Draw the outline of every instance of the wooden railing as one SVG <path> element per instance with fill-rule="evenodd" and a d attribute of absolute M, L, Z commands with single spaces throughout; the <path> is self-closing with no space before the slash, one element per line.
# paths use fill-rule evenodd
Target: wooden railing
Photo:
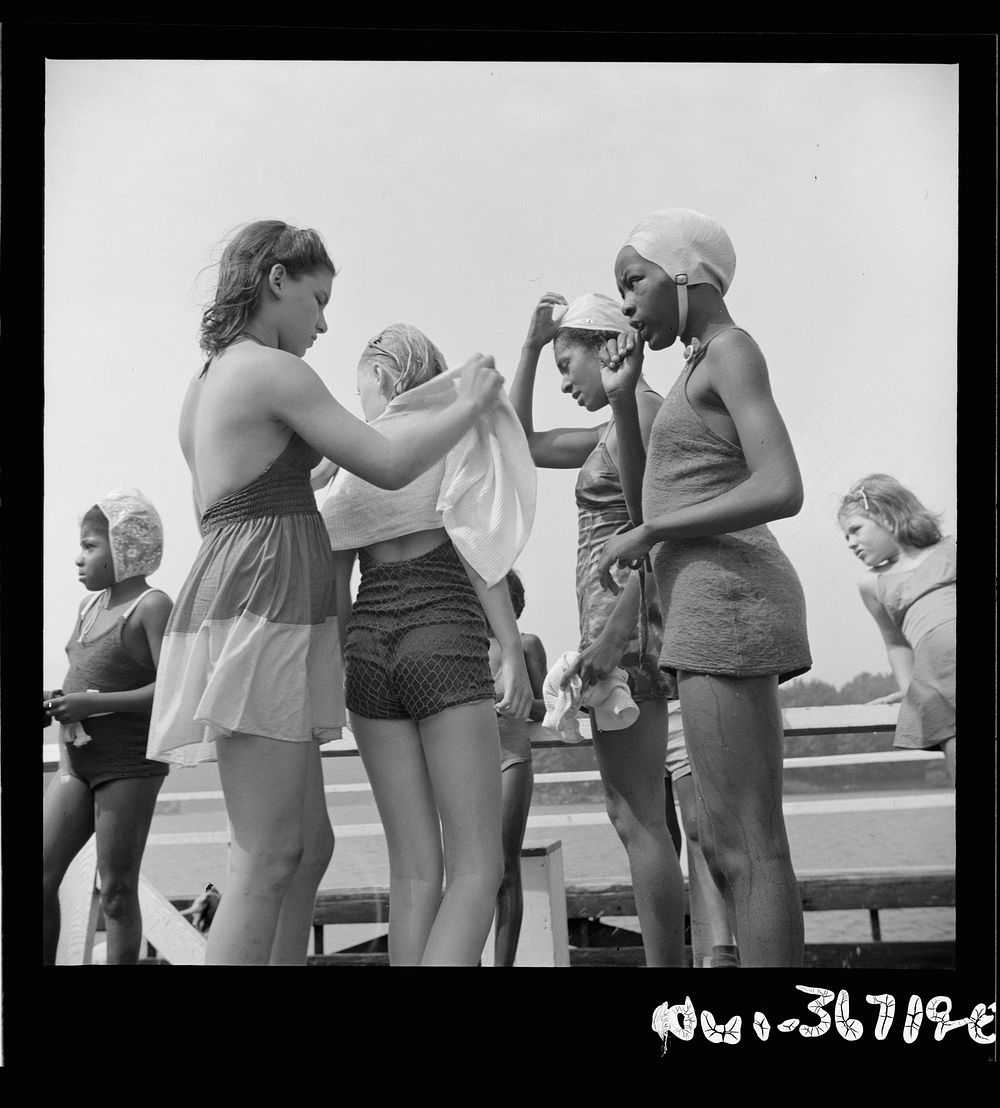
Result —
<path fill-rule="evenodd" d="M 804 872 L 798 875 L 804 911 L 859 909 L 869 912 L 873 942 L 864 944 L 815 944 L 807 949 L 807 964 L 926 968 L 953 965 L 954 943 L 882 943 L 878 913 L 880 909 L 955 906 L 954 869 L 945 866 Z M 535 924 L 528 910 L 522 930 L 522 947 L 552 951 L 552 960 L 530 963 L 579 966 L 644 964 L 640 937 L 608 925 L 606 920 L 637 915 L 631 886 L 602 883 L 562 886 L 559 842 L 528 848 L 522 860 L 526 889 L 537 888 Z M 311 964 L 388 964 L 385 953 L 354 950 L 327 954 L 324 947 L 324 927 L 348 924 L 385 924 L 388 918 L 388 890 L 376 888 L 321 890 L 317 900 Z M 144 928 L 151 946 L 173 964 L 194 964 L 203 958 L 203 937 L 178 913 L 192 902 L 191 895 L 165 897 L 144 881 L 143 898 Z M 782 710 L 784 737 L 891 732 L 895 727 L 898 705 L 843 705 Z M 64 879 L 64 928 L 69 961 L 89 961 L 95 928 L 101 924 L 94 889 L 93 854 L 85 852 Z M 900 763 L 940 758 L 936 752 L 885 750 L 867 753 L 785 758 L 785 769 L 881 763 Z M 149 842 L 158 845 L 228 844 L 229 832 L 157 833 L 155 823 Z M 596 770 L 535 773 L 536 785 L 600 780 Z M 894 808 L 954 803 L 953 794 L 935 794 L 893 799 Z M 356 756 L 356 743 L 349 733 L 321 748 L 324 757 Z M 570 745 L 538 725 L 533 725 L 532 747 L 540 749 Z M 164 793 L 159 801 L 222 800 L 222 792 Z M 878 800 L 846 797 L 829 802 L 841 810 L 872 808 Z M 43 750 L 43 771 L 58 767 L 58 748 L 52 743 Z M 353 784 L 325 786 L 328 794 L 366 791 L 366 781 Z M 816 801 L 785 799 L 786 810 L 808 810 Z M 565 934 L 573 943 L 567 959 L 552 943 Z M 576 816 L 573 822 L 599 822 L 607 818 L 601 811 Z M 379 834 L 379 825 L 352 825 L 351 834 Z M 529 817 L 529 828 L 546 826 L 545 817 Z M 582 719 L 583 745 L 591 742 L 586 722 Z M 334 828 L 342 836 L 349 828 Z"/>

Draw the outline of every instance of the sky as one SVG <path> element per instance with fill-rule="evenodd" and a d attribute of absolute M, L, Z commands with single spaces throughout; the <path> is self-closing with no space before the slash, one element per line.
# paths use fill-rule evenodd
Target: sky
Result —
<path fill-rule="evenodd" d="M 64 650 L 83 593 L 74 568 L 82 512 L 113 487 L 138 486 L 157 506 L 165 528 L 164 564 L 150 580 L 176 598 L 200 543 L 176 428 L 183 392 L 201 365 L 197 328 L 214 287 L 214 264 L 233 229 L 257 218 L 276 218 L 320 231 L 339 270 L 327 315 L 328 329 L 306 356 L 336 398 L 360 417 L 354 368 L 367 339 L 392 322 L 410 322 L 425 331 L 455 366 L 477 351 L 492 354 L 509 383 L 534 304 L 544 292 L 615 294 L 613 260 L 635 222 L 658 207 L 692 207 L 711 215 L 729 231 L 738 257 L 727 300 L 734 321 L 754 335 L 766 356 L 774 396 L 791 435 L 806 489 L 803 510 L 771 527 L 800 575 L 806 598 L 814 678 L 839 686 L 860 672 L 889 672 L 881 637 L 856 592 L 861 565 L 849 554 L 836 524 L 836 504 L 854 480 L 875 471 L 893 474 L 943 517 L 945 532 L 956 536 L 956 380 L 958 165 L 958 66 L 886 63 L 139 60 L 62 58 L 46 60 L 45 131 L 44 688 L 58 686 L 67 668 Z M 577 646 L 575 472 L 540 470 L 535 528 L 517 564 L 527 590 L 521 629 L 539 634 L 551 659 Z M 607 414 L 587 414 L 560 393 L 550 347 L 541 356 L 535 391 L 535 428 L 597 425 Z M 646 355 L 646 379 L 664 394 L 683 367 L 680 344 Z"/>

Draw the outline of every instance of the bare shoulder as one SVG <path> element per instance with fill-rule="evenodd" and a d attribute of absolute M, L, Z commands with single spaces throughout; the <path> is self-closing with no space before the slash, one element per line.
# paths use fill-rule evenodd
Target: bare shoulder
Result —
<path fill-rule="evenodd" d="M 135 611 L 145 616 L 168 615 L 172 609 L 173 602 L 170 596 L 163 591 L 154 587 L 152 591 L 143 596 L 137 605 Z"/>
<path fill-rule="evenodd" d="M 705 355 L 706 366 L 717 367 L 725 372 L 739 371 L 744 373 L 748 371 L 762 372 L 766 377 L 767 367 L 766 360 L 757 342 L 746 332 L 735 326 L 718 334 L 710 344 Z"/>

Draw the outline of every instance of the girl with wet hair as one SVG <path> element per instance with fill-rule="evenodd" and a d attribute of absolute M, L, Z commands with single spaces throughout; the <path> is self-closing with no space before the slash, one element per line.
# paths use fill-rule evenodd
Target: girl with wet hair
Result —
<path fill-rule="evenodd" d="M 389 960 L 392 966 L 478 965 L 489 930 L 502 877 L 500 744 L 497 716 L 526 720 L 532 705 L 532 691 L 505 576 L 527 539 L 534 510 L 534 472 L 520 428 L 504 399 L 435 465 L 399 491 L 388 492 L 341 468 L 321 509 L 337 562 L 339 615 L 345 643 L 347 708 L 386 835 L 390 874 Z M 358 388 L 365 419 L 394 442 L 410 437 L 453 392 L 454 378 L 437 347 L 417 328 L 398 323 L 368 342 L 358 365 Z M 495 701 L 487 623 L 498 640 L 498 682 L 503 694 Z M 353 606 L 348 585 L 356 556 L 362 575 Z"/>

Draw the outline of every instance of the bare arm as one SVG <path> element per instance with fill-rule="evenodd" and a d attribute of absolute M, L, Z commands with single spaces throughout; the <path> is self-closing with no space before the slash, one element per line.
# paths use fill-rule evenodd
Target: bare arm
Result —
<path fill-rule="evenodd" d="M 863 603 L 873 617 L 883 638 L 890 668 L 896 680 L 900 693 L 905 693 L 912 677 L 913 667 L 913 650 L 899 628 L 877 598 L 874 576 L 866 576 L 859 584 L 859 590 Z"/>
<path fill-rule="evenodd" d="M 802 506 L 802 481 L 787 431 L 771 395 L 764 357 L 746 342 L 726 346 L 713 361 L 710 371 L 710 383 L 733 420 L 750 473 L 746 481 L 718 496 L 647 521 L 629 533 L 608 540 L 601 558 L 601 580 L 604 587 L 617 591 L 607 570 L 615 560 L 631 565 L 664 539 L 694 538 L 734 532 L 796 514 Z"/>
<path fill-rule="evenodd" d="M 618 468 L 631 521 L 635 527 L 642 523 L 642 485 L 645 468 L 646 453 L 651 425 L 659 404 L 651 405 L 645 399 L 641 406 L 636 391 L 641 375 L 645 344 L 635 334 L 622 334 L 615 340 L 609 340 L 601 354 L 603 384 L 614 414 L 616 431 L 613 458 Z"/>
<path fill-rule="evenodd" d="M 304 362 L 290 355 L 282 362 L 281 371 L 268 375 L 269 403 L 274 415 L 330 460 L 380 488 L 398 489 L 414 480 L 457 443 L 478 417 L 497 400 L 502 382 L 491 357 L 476 355 L 463 367 L 458 398 L 445 409 L 430 416 L 424 424 L 401 439 L 389 439 L 349 413 L 334 399 L 315 372 Z"/>
<path fill-rule="evenodd" d="M 338 628 L 342 653 L 347 640 L 347 628 L 352 609 L 352 600 L 350 584 L 356 554 L 356 550 L 333 550 L 334 568 L 335 596 Z"/>
<path fill-rule="evenodd" d="M 597 444 L 600 430 L 564 427 L 545 431 L 536 431 L 533 426 L 533 391 L 540 352 L 554 337 L 559 325 L 552 318 L 553 309 L 566 304 L 565 298 L 558 294 L 549 293 L 542 297 L 535 307 L 509 394 L 510 401 L 525 433 L 533 460 L 537 466 L 545 468 L 579 468 Z"/>
<path fill-rule="evenodd" d="M 546 713 L 543 688 L 548 669 L 545 649 L 537 635 L 522 633 L 521 638 L 524 657 L 533 696 L 529 719 L 536 722 L 542 722 Z"/>
<path fill-rule="evenodd" d="M 521 638 L 517 625 L 506 580 L 502 579 L 492 586 L 487 586 L 484 579 L 459 555 L 477 595 L 489 626 L 500 647 L 503 696 L 496 706 L 497 711 L 514 719 L 528 720 L 532 703 L 532 689 L 525 662 Z"/>
<path fill-rule="evenodd" d="M 640 594 L 638 573 L 633 572 L 622 590 L 614 609 L 605 626 L 595 640 L 583 650 L 567 669 L 561 683 L 564 688 L 574 674 L 579 674 L 583 685 L 599 683 L 619 665 L 626 647 L 639 622 Z"/>
<path fill-rule="evenodd" d="M 310 480 L 311 487 L 315 493 L 325 487 L 341 468 L 335 463 L 324 459 L 311 471 Z"/>

